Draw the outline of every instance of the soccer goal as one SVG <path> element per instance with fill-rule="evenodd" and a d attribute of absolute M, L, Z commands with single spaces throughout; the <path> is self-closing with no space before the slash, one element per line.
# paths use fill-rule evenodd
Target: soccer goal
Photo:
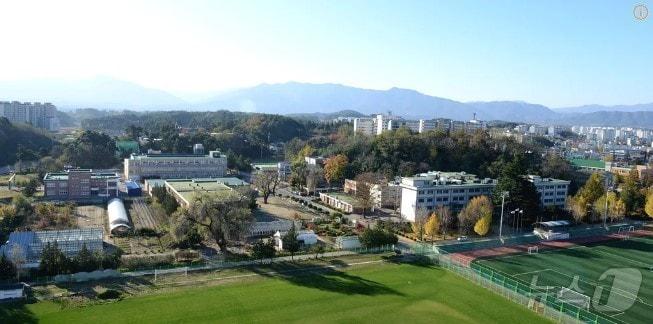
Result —
<path fill-rule="evenodd" d="M 535 254 L 539 253 L 539 246 L 529 246 L 528 249 L 528 254 Z"/>
<path fill-rule="evenodd" d="M 618 229 L 618 234 L 616 235 L 624 240 L 628 240 L 632 234 L 635 230 L 635 227 L 633 226 L 623 226 Z"/>
<path fill-rule="evenodd" d="M 591 297 L 583 294 L 571 289 L 565 287 L 561 287 L 557 294 L 557 298 L 561 301 L 574 305 L 581 308 L 589 310 L 591 303 Z"/>
<path fill-rule="evenodd" d="M 156 282 L 162 278 L 168 275 L 175 276 L 182 276 L 187 277 L 188 273 L 188 267 L 177 267 L 179 268 L 161 269 L 155 269 L 154 274 L 154 281 Z"/>

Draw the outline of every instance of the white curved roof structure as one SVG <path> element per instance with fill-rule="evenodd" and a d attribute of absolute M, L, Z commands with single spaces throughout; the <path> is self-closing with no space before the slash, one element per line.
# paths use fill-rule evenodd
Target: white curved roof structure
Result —
<path fill-rule="evenodd" d="M 129 221 L 125 207 L 121 199 L 117 198 L 109 200 L 107 210 L 108 213 L 109 227 L 111 233 L 118 232 L 123 232 L 131 229 Z"/>

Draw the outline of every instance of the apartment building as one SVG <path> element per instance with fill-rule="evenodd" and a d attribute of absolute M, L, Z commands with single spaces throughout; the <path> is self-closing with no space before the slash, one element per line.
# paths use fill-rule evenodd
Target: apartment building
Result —
<path fill-rule="evenodd" d="M 9 101 L 0 101 L 0 117 L 4 117 L 13 123 L 23 123 L 32 125 L 34 127 L 45 129 L 50 131 L 54 131 L 58 130 L 59 126 L 56 107 L 50 103 L 43 103 L 33 102 L 35 103 L 26 102 L 22 103 L 17 101 L 7 102 Z"/>
<path fill-rule="evenodd" d="M 224 177 L 227 170 L 227 156 L 218 151 L 210 151 L 208 155 L 190 154 L 147 154 L 137 155 L 133 154 L 128 158 L 124 160 L 124 175 L 126 179 L 135 179 L 133 180 L 148 178 L 173 179 L 204 178 L 209 178 Z"/>
<path fill-rule="evenodd" d="M 366 135 L 371 136 L 376 134 L 376 120 L 373 118 L 355 118 L 353 121 L 353 127 L 354 133 L 358 133 Z"/>
<path fill-rule="evenodd" d="M 119 196 L 119 188 L 118 184 L 120 177 L 116 172 L 97 172 L 90 169 L 72 169 L 63 172 L 51 173 L 47 173 L 43 178 L 46 198 L 60 200 L 81 200 L 106 199 Z"/>
<path fill-rule="evenodd" d="M 462 208 L 468 201 L 474 197 L 482 195 L 490 196 L 496 184 L 496 180 L 488 178 L 481 179 L 472 174 L 461 172 L 451 172 L 431 171 L 431 172 L 419 174 L 415 176 L 402 178 L 400 186 L 401 190 L 401 205 L 400 210 L 401 216 L 410 221 L 414 221 L 420 217 L 425 217 L 439 206 L 447 206 L 454 210 Z"/>
<path fill-rule="evenodd" d="M 557 207 L 564 207 L 568 192 L 570 181 L 549 178 L 545 178 L 535 175 L 528 175 L 527 180 L 534 184 L 540 196 L 540 202 L 541 206 L 548 207 L 556 206 Z"/>

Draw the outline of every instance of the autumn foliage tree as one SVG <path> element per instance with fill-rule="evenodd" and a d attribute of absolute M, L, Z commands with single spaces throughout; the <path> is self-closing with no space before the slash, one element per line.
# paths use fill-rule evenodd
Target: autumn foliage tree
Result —
<path fill-rule="evenodd" d="M 476 223 L 474 226 L 474 232 L 480 236 L 484 236 L 489 232 L 491 225 L 492 218 L 491 213 L 481 217 Z"/>
<path fill-rule="evenodd" d="M 646 199 L 645 210 L 646 214 L 650 217 L 653 218 L 653 191 L 649 193 Z"/>
<path fill-rule="evenodd" d="M 433 212 L 428 219 L 428 221 L 426 222 L 424 230 L 426 235 L 429 236 L 432 242 L 434 241 L 435 237 L 439 232 L 440 231 L 441 223 L 438 215 L 434 212 Z"/>
<path fill-rule="evenodd" d="M 492 210 L 493 206 L 487 196 L 482 195 L 477 197 L 472 198 L 458 216 L 460 229 L 461 233 L 468 234 L 476 227 L 477 222 L 485 217 L 487 222 L 491 224 Z"/>
<path fill-rule="evenodd" d="M 324 175 L 325 179 L 329 185 L 342 181 L 344 177 L 348 162 L 348 158 L 343 154 L 339 154 L 329 158 L 325 161 L 324 170 Z"/>

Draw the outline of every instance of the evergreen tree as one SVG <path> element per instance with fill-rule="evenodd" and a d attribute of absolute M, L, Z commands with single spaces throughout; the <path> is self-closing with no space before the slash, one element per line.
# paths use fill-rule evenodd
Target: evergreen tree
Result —
<path fill-rule="evenodd" d="M 13 278 L 16 274 L 16 269 L 14 265 L 9 259 L 4 256 L 4 254 L 0 254 L 0 279 L 4 280 Z"/>
<path fill-rule="evenodd" d="M 84 243 L 81 249 L 78 253 L 73 260 L 75 267 L 75 271 L 82 271 L 89 272 L 93 271 L 97 269 L 97 262 L 92 252 L 88 250 L 86 244 Z"/>
<path fill-rule="evenodd" d="M 294 255 L 300 248 L 300 243 L 298 239 L 297 238 L 297 234 L 295 226 L 293 221 L 293 225 L 289 231 L 282 237 L 282 241 L 283 249 L 291 253 L 291 260 L 294 260 Z"/>

